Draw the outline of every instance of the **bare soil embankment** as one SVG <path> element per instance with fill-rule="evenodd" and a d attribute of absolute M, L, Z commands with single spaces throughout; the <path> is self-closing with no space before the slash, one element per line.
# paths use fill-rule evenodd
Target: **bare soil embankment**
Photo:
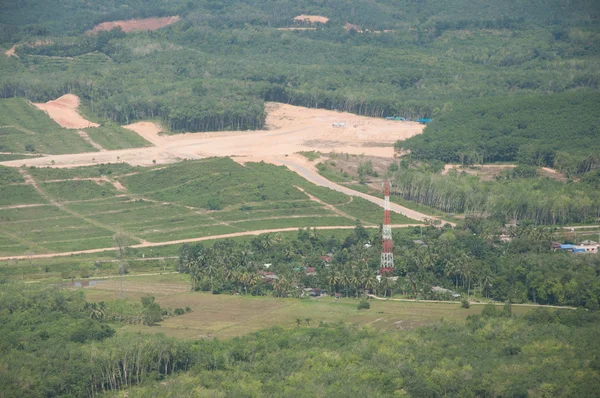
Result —
<path fill-rule="evenodd" d="M 88 34 L 96 34 L 101 31 L 109 31 L 115 28 L 120 27 L 124 32 L 143 31 L 153 31 L 180 21 L 180 16 L 170 16 L 172 17 L 153 18 L 139 19 L 123 20 L 104 22 L 97 25 L 92 29 L 86 32 Z"/>
<path fill-rule="evenodd" d="M 79 107 L 80 101 L 76 95 L 70 94 L 66 94 L 54 100 L 43 103 L 33 103 L 37 108 L 44 111 L 55 121 L 62 127 L 70 129 L 79 129 L 91 127 L 97 127 L 100 125 L 98 124 L 87 120 L 78 113 L 77 108 Z"/>

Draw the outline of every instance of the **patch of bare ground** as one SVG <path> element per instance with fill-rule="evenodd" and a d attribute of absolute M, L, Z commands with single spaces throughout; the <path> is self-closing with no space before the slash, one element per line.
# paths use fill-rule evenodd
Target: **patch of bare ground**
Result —
<path fill-rule="evenodd" d="M 19 57 L 16 55 L 16 51 L 17 45 L 13 45 L 10 49 L 7 50 L 3 53 L 8 57 L 13 57 L 11 56 Z"/>
<path fill-rule="evenodd" d="M 101 31 L 109 31 L 115 28 L 120 27 L 124 32 L 143 31 L 153 31 L 180 21 L 180 16 L 170 16 L 172 17 L 153 18 L 139 19 L 123 20 L 104 22 L 97 25 L 92 29 L 86 32 L 88 34 L 96 34 Z"/>
<path fill-rule="evenodd" d="M 125 128 L 135 132 L 142 137 L 148 141 L 156 145 L 163 141 L 161 136 L 159 135 L 163 130 L 161 126 L 155 123 L 146 121 L 134 123 L 128 125 L 122 126 Z"/>
<path fill-rule="evenodd" d="M 325 146 L 328 151 L 340 153 L 390 158 L 394 157 L 393 143 L 400 139 L 405 139 L 421 133 L 424 126 L 415 122 L 388 121 L 382 118 L 359 116 L 354 114 L 321 109 L 315 109 L 271 102 L 266 104 L 267 114 L 266 124 L 267 130 L 251 131 L 187 133 L 168 135 L 158 135 L 163 129 L 158 125 L 149 121 L 135 123 L 124 127 L 136 132 L 156 146 L 151 147 L 99 152 L 49 156 L 45 157 L 2 162 L 3 165 L 18 167 L 24 164 L 31 166 L 73 167 L 103 163 L 114 163 L 125 162 L 133 165 L 148 166 L 155 164 L 167 164 L 186 159 L 199 159 L 209 157 L 237 157 L 257 161 L 273 162 L 275 158 L 305 151 L 322 151 Z"/>
<path fill-rule="evenodd" d="M 77 108 L 79 107 L 80 101 L 76 95 L 70 94 L 66 94 L 54 100 L 44 103 L 35 103 L 34 105 L 39 109 L 44 111 L 56 122 L 62 127 L 70 129 L 79 129 L 91 127 L 98 127 L 99 124 L 89 121 L 84 118 L 78 113 Z"/>
<path fill-rule="evenodd" d="M 466 174 L 478 176 L 483 181 L 492 181 L 504 171 L 517 167 L 517 164 L 491 164 L 487 165 L 465 166 L 464 167 L 458 164 L 446 164 L 444 170 L 440 173 L 443 175 L 447 175 L 452 169 L 459 173 L 465 172 Z M 539 175 L 563 182 L 567 180 L 565 176 L 556 170 L 546 167 L 541 167 L 537 170 Z"/>
<path fill-rule="evenodd" d="M 80 130 L 76 132 L 79 136 L 95 148 L 99 150 L 100 151 L 105 151 L 105 149 L 99 144 L 93 141 L 85 131 L 81 130 Z"/>
<path fill-rule="evenodd" d="M 324 24 L 328 22 L 329 20 L 330 19 L 324 16 L 313 15 L 309 15 L 301 14 L 303 15 L 296 16 L 293 20 L 297 22 L 312 23 L 320 23 Z"/>
<path fill-rule="evenodd" d="M 16 55 L 16 50 L 19 46 L 23 46 L 23 45 L 31 47 L 36 47 L 50 44 L 54 43 L 50 40 L 39 40 L 37 41 L 28 43 L 16 44 L 14 45 L 9 49 L 4 52 L 4 54 L 9 57 L 15 56 L 13 57 L 19 58 L 17 54 Z"/>

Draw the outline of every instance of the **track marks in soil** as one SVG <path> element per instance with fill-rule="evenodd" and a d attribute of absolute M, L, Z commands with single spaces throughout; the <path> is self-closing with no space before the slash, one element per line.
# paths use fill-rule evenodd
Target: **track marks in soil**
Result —
<path fill-rule="evenodd" d="M 110 231 L 116 234 L 118 233 L 141 243 L 145 243 L 146 241 L 133 235 L 133 234 L 117 229 L 84 216 L 70 209 L 62 203 L 49 196 L 37 183 L 30 174 L 25 171 L 24 169 L 20 168 L 19 171 L 25 179 L 26 182 L 32 185 L 37 192 L 43 197 L 47 199 L 51 204 L 59 208 L 69 214 L 99 228 Z"/>

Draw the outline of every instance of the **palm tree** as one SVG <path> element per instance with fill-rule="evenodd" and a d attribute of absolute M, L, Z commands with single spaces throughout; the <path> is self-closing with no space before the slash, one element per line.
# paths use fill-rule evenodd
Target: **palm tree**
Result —
<path fill-rule="evenodd" d="M 300 318 L 296 318 L 296 327 L 300 327 L 301 326 L 302 320 Z"/>
<path fill-rule="evenodd" d="M 305 320 L 307 327 L 310 327 L 310 323 L 311 319 L 312 318 L 309 317 L 305 318 Z"/>
<path fill-rule="evenodd" d="M 339 282 L 340 281 L 340 277 L 338 272 L 335 268 L 331 268 L 329 272 L 328 278 L 328 282 L 335 294 L 336 290 L 336 286 Z"/>

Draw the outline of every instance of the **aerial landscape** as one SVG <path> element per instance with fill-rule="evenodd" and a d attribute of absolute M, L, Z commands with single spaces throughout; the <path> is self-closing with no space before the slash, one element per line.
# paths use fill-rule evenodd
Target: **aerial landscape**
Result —
<path fill-rule="evenodd" d="M 0 397 L 301 397 L 597 397 L 600 390 L 600 5 L 597 0 L 298 0 L 97 0 L 6 0 L 0 8 Z"/>

